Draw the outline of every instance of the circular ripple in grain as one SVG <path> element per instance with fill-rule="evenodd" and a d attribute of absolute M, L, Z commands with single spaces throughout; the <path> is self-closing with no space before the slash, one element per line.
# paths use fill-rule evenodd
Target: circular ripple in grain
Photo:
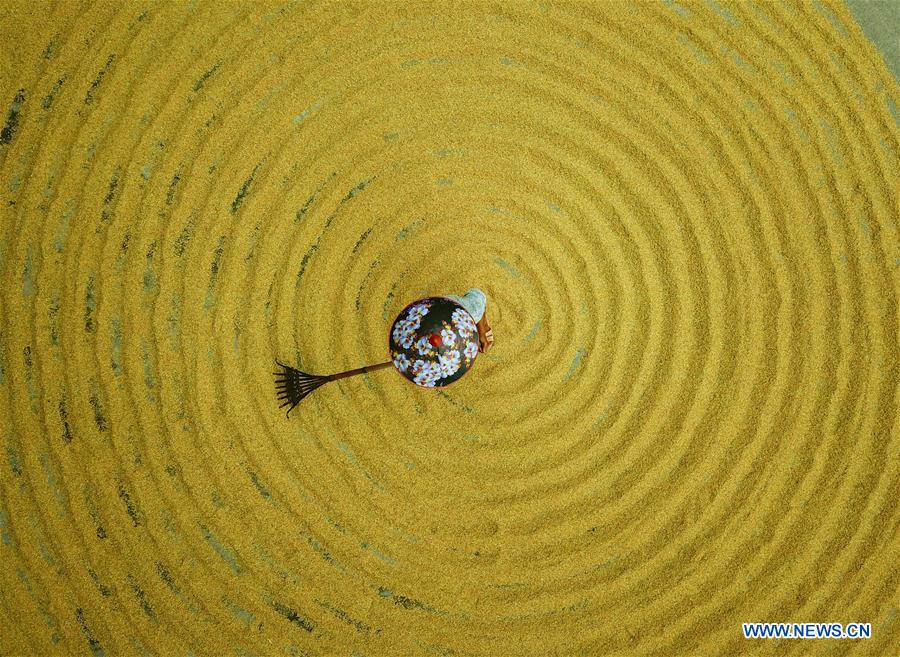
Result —
<path fill-rule="evenodd" d="M 0 375 L 2 636 L 13 654 L 577 655 L 744 654 L 741 621 L 870 621 L 873 640 L 829 644 L 834 654 L 881 654 L 896 642 L 898 451 L 898 86 L 844 7 L 833 3 L 488 4 L 457 8 L 421 3 L 215 3 L 199 1 L 181 5 L 14 5 L 0 20 L 6 50 L 3 81 Z M 484 289 L 497 342 L 465 379 L 443 391 L 405 385 L 391 369 L 335 382 L 311 394 L 287 420 L 274 399 L 275 358 L 318 374 L 387 360 L 386 332 L 397 312 L 416 297 Z"/>

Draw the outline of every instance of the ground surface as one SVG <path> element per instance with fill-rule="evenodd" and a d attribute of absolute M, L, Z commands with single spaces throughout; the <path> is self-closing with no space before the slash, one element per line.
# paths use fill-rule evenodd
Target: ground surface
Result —
<path fill-rule="evenodd" d="M 900 644 L 898 345 L 898 86 L 889 52 L 882 56 L 844 5 L 835 2 L 423 5 L 400 3 L 18 3 L 0 8 L 0 193 L 0 655 L 276 655 L 545 657 L 551 655 L 887 655 Z M 387 360 L 387 327 L 406 303 L 428 294 L 459 293 L 474 285 L 486 290 L 496 344 L 462 380 L 443 391 L 418 390 L 391 370 L 334 382 L 316 391 L 286 419 L 274 396 L 274 359 L 324 374 Z M 869 621 L 870 641 L 745 641 L 739 625 L 746 621 Z M 868 7 L 854 7 L 869 33 L 880 30 Z"/>

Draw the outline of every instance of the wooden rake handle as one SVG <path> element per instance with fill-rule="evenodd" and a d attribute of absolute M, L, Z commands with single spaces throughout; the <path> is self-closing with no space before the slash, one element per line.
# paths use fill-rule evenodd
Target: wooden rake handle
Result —
<path fill-rule="evenodd" d="M 331 375 L 328 376 L 329 380 L 333 380 L 356 375 L 384 368 L 393 365 L 393 361 L 389 361 L 382 363 L 373 365 L 369 365 L 343 372 Z"/>

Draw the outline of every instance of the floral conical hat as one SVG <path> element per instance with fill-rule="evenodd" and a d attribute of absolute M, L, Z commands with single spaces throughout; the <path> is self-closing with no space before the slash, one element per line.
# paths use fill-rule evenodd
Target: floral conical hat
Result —
<path fill-rule="evenodd" d="M 438 296 L 424 298 L 413 302 L 401 311 L 391 328 L 389 346 L 394 365 L 403 376 L 418 385 L 425 387 L 443 387 L 459 379 L 473 364 L 478 352 L 478 337 L 476 323 L 470 313 L 454 300 Z"/>

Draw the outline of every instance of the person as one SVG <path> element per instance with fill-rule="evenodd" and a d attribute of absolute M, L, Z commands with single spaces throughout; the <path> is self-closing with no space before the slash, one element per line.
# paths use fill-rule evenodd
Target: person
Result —
<path fill-rule="evenodd" d="M 470 313 L 475 321 L 479 336 L 479 351 L 483 353 L 492 347 L 494 340 L 492 330 L 486 318 L 486 296 L 483 291 L 478 288 L 470 288 L 462 296 L 454 295 L 441 295 L 458 303 Z"/>

